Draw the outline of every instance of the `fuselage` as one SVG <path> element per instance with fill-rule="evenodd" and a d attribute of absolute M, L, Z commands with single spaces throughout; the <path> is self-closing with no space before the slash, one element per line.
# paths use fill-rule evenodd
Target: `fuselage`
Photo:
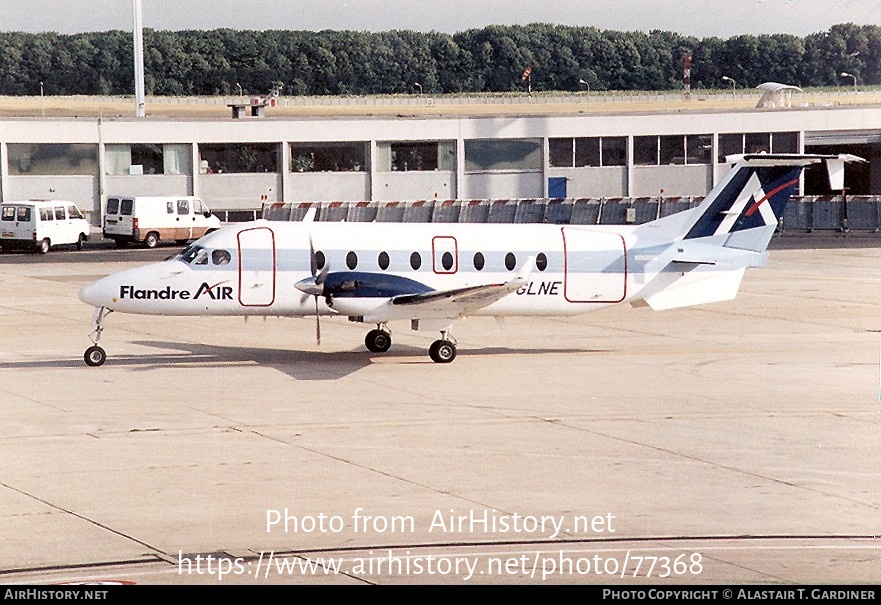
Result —
<path fill-rule="evenodd" d="M 87 303 L 119 312 L 165 315 L 259 315 L 300 316 L 316 314 L 316 299 L 295 286 L 323 268 L 332 278 L 357 280 L 376 285 L 372 290 L 337 294 L 330 300 L 318 296 L 317 313 L 329 315 L 366 316 L 396 295 L 418 293 L 407 291 L 412 281 L 421 291 L 444 290 L 506 282 L 523 273 L 526 281 L 516 291 L 474 313 L 478 315 L 573 315 L 626 301 L 638 295 L 641 286 L 666 265 L 655 257 L 670 244 L 637 238 L 632 227 L 529 225 L 279 222 L 257 221 L 227 226 L 200 239 L 182 253 L 168 260 L 115 274 L 83 288 L 79 297 Z M 387 320 L 408 318 L 409 309 L 395 309 Z"/>

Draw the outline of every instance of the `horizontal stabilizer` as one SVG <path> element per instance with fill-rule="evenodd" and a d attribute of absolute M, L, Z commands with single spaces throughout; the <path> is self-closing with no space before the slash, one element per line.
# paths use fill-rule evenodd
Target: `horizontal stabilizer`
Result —
<path fill-rule="evenodd" d="M 673 263 L 680 263 L 737 267 L 752 267 L 757 268 L 763 266 L 767 257 L 767 253 L 702 243 L 692 240 L 684 240 L 674 244 L 675 249 L 672 260 Z"/>
<path fill-rule="evenodd" d="M 832 161 L 839 160 L 843 162 L 866 162 L 865 158 L 850 154 L 795 154 L 763 153 L 726 155 L 726 163 L 733 164 L 741 161 L 752 166 L 805 166 L 825 161 Z"/>
<path fill-rule="evenodd" d="M 716 268 L 700 266 L 686 273 L 663 274 L 656 279 L 672 280 L 654 294 L 644 298 L 645 302 L 654 310 L 663 310 L 734 299 L 736 295 L 746 268 L 733 269 L 728 271 L 720 271 Z"/>

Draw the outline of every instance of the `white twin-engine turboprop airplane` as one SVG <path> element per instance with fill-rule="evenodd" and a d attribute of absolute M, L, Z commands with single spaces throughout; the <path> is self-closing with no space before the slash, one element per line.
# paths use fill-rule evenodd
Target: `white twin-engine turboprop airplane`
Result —
<path fill-rule="evenodd" d="M 762 267 L 769 241 L 806 165 L 826 161 L 834 189 L 842 188 L 844 162 L 861 160 L 849 155 L 757 154 L 728 158 L 737 163 L 698 207 L 637 226 L 578 226 L 542 224 L 342 223 L 316 222 L 311 212 L 303 222 L 268 222 L 263 220 L 226 226 L 203 237 L 177 255 L 165 261 L 111 275 L 81 289 L 79 297 L 96 308 L 91 346 L 84 353 L 85 362 L 93 367 L 103 364 L 107 354 L 98 344 L 108 313 L 115 312 L 153 315 L 316 316 L 317 337 L 320 343 L 320 316 L 341 316 L 377 326 L 366 334 L 365 345 L 372 352 L 386 352 L 392 343 L 388 322 L 409 320 L 413 330 L 438 330 L 442 336 L 428 349 L 432 361 L 448 363 L 456 357 L 456 343 L 449 331 L 454 320 L 468 316 L 534 316 L 575 315 L 623 302 L 663 309 L 734 299 L 746 267 Z"/>

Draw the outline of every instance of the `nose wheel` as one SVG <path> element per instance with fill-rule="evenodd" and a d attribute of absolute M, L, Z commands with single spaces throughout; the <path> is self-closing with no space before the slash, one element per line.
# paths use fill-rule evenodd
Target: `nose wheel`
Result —
<path fill-rule="evenodd" d="M 106 359 L 106 353 L 103 348 L 97 345 L 93 345 L 86 349 L 84 356 L 85 363 L 90 366 L 102 366 Z"/>
<path fill-rule="evenodd" d="M 93 320 L 95 327 L 93 331 L 90 335 L 93 345 L 87 348 L 83 356 L 84 362 L 90 367 L 101 366 L 106 360 L 106 352 L 98 344 L 104 328 L 103 323 L 104 319 L 113 311 L 104 307 L 96 308 Z"/>

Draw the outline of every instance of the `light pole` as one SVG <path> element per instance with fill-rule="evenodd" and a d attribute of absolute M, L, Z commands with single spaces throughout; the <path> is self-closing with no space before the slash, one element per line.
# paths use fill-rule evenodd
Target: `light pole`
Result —
<path fill-rule="evenodd" d="M 580 85 L 586 86 L 587 92 L 588 105 L 589 103 L 590 105 L 590 87 L 589 82 L 585 81 L 584 79 L 580 79 L 579 82 Z"/>
<path fill-rule="evenodd" d="M 234 85 L 238 88 L 239 92 L 239 97 L 242 98 L 243 98 L 243 90 L 242 86 L 238 83 L 237 83 Z"/>
<path fill-rule="evenodd" d="M 847 72 L 841 72 L 840 76 L 843 77 L 849 77 L 853 78 L 854 87 L 854 91 L 857 92 L 857 80 L 856 76 Z"/>
<path fill-rule="evenodd" d="M 418 92 L 420 95 L 423 94 L 423 90 L 422 86 L 419 82 L 415 82 L 414 85 L 414 86 L 418 88 Z"/>
<path fill-rule="evenodd" d="M 141 0 L 132 0 L 133 10 L 134 63 L 135 83 L 135 95 L 136 117 L 145 117 L 145 87 L 144 64 L 143 32 L 142 19 L 142 9 Z"/>
<path fill-rule="evenodd" d="M 736 81 L 733 79 L 727 76 L 722 75 L 721 79 L 724 81 L 730 81 L 732 85 L 732 98 L 734 103 L 736 104 Z"/>
<path fill-rule="evenodd" d="M 39 82 L 40 87 L 41 105 L 41 116 L 45 116 L 44 105 L 44 86 L 42 81 Z"/>

